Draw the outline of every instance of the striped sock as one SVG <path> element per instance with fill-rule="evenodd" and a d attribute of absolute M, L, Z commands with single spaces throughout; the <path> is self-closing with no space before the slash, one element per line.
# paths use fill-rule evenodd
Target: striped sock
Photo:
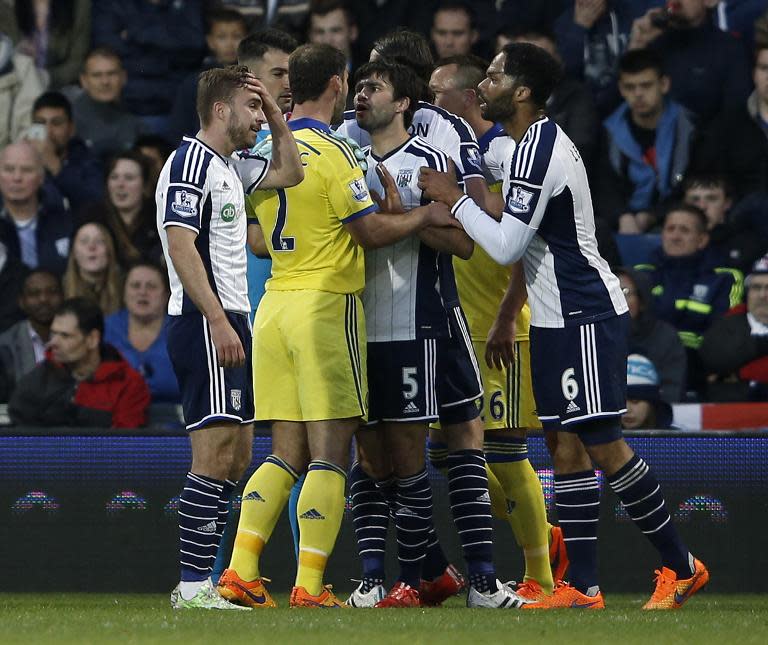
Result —
<path fill-rule="evenodd" d="M 645 461 L 635 454 L 620 470 L 608 478 L 610 485 L 637 526 L 660 553 L 663 565 L 675 571 L 680 578 L 689 578 L 693 573 L 689 561 L 689 553 L 672 522 L 659 484 Z"/>
<path fill-rule="evenodd" d="M 222 487 L 221 495 L 219 499 L 217 519 L 216 521 L 217 535 L 220 541 L 227 523 L 229 512 L 231 495 L 237 483 L 230 480 L 224 480 Z"/>
<path fill-rule="evenodd" d="M 582 593 L 586 593 L 593 587 L 598 587 L 597 558 L 597 537 L 599 513 L 599 487 L 593 469 L 565 475 L 555 475 L 555 495 L 559 524 L 562 529 L 567 552 L 570 563 L 569 573 L 570 583 Z"/>
<path fill-rule="evenodd" d="M 449 498 L 454 519 L 462 546 L 463 553 L 467 564 L 470 584 L 482 593 L 496 590 L 496 577 L 492 557 L 492 523 L 485 456 L 481 450 L 460 450 L 448 455 L 448 474 Z"/>
<path fill-rule="evenodd" d="M 234 489 L 238 483 L 230 480 L 225 480 L 219 502 L 217 520 L 217 532 L 219 541 L 211 577 L 214 584 L 217 584 L 221 574 L 228 564 L 231 552 L 231 547 L 228 539 L 234 529 L 228 523 L 231 496 Z"/>
<path fill-rule="evenodd" d="M 444 474 L 446 473 L 448 467 L 447 462 L 449 452 L 446 444 L 438 441 L 428 440 L 427 445 L 428 458 L 432 467 Z"/>
<path fill-rule="evenodd" d="M 352 502 L 352 512 L 358 549 L 363 568 L 362 593 L 368 593 L 375 585 L 383 584 L 385 575 L 385 557 L 386 539 L 389 522 L 389 506 L 383 493 L 372 478 L 368 476 L 358 462 L 355 462 L 350 471 L 349 477 Z"/>
<path fill-rule="evenodd" d="M 184 488 L 180 497 L 179 512 L 181 582 L 203 581 L 209 577 L 214 563 L 219 537 L 217 530 L 217 521 L 219 510 L 219 502 L 225 482 L 188 472 Z"/>
<path fill-rule="evenodd" d="M 395 520 L 398 548 L 398 559 L 400 566 L 399 580 L 415 589 L 419 589 L 423 562 L 426 554 L 430 529 L 432 525 L 432 493 L 426 470 L 425 469 L 414 475 L 397 479 L 397 490 Z"/>
<path fill-rule="evenodd" d="M 444 573 L 449 564 L 440 543 L 433 524 L 429 528 L 427 549 L 422 568 L 422 577 L 428 581 L 434 581 Z"/>
<path fill-rule="evenodd" d="M 510 437 L 497 439 L 485 443 L 485 453 L 490 468 L 502 491 L 503 500 L 495 500 L 493 496 L 499 492 L 489 485 L 493 507 L 504 506 L 506 511 L 504 517 L 509 522 L 516 540 L 523 550 L 525 561 L 525 581 L 533 580 L 540 584 L 545 593 L 551 593 L 554 586 L 549 558 L 548 534 L 549 528 L 541 483 L 528 458 L 527 440 L 523 438 Z"/>

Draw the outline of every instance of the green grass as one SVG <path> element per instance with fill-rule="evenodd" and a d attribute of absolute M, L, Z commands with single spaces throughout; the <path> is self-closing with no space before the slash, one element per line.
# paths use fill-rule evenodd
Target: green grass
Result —
<path fill-rule="evenodd" d="M 438 610 L 263 610 L 250 612 L 172 611 L 167 596 L 151 595 L 55 594 L 0 594 L 0 644 L 57 643 L 121 643 L 169 643 L 219 645 L 279 643 L 350 645 L 354 643 L 477 645 L 488 643 L 559 643 L 599 645 L 633 643 L 740 644 L 768 642 L 768 595 L 718 595 L 702 593 L 678 612 L 644 612 L 639 609 L 645 597 L 613 594 L 607 598 L 608 609 L 598 612 L 566 610 L 546 613 L 511 610 L 467 610 L 457 598 Z M 278 603 L 285 607 L 288 597 L 277 596 Z"/>

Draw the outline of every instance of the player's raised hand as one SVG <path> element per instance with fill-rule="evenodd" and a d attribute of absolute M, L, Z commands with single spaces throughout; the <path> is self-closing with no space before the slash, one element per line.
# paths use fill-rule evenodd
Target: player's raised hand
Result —
<path fill-rule="evenodd" d="M 490 369 L 495 368 L 501 370 L 505 367 L 508 367 L 514 360 L 515 355 L 514 350 L 516 320 L 507 318 L 501 320 L 497 317 L 489 331 L 486 343 L 485 357 L 486 363 Z"/>
<path fill-rule="evenodd" d="M 265 116 L 269 120 L 278 118 L 282 119 L 282 112 L 276 102 L 262 82 L 255 76 L 248 73 L 245 77 L 246 81 L 245 85 L 245 89 L 258 94 L 262 102 L 262 110 Z"/>
<path fill-rule="evenodd" d="M 400 195 L 394 180 L 383 164 L 376 165 L 376 171 L 384 189 L 384 196 L 379 195 L 376 191 L 371 190 L 371 196 L 382 212 L 392 214 L 405 212 Z"/>
<path fill-rule="evenodd" d="M 449 160 L 448 172 L 442 172 L 429 168 L 422 167 L 420 170 L 418 184 L 427 198 L 447 204 L 450 208 L 464 193 L 458 185 L 453 162 Z"/>
<path fill-rule="evenodd" d="M 225 368 L 238 367 L 242 366 L 245 361 L 245 356 L 242 344 L 239 338 L 227 319 L 223 317 L 209 323 L 210 324 L 212 340 L 217 353 L 218 362 L 220 366 Z"/>

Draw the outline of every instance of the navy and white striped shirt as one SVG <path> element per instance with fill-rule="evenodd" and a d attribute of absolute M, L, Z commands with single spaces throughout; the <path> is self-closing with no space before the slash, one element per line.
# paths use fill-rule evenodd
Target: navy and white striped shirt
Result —
<path fill-rule="evenodd" d="M 267 174 L 269 162 L 263 158 L 252 157 L 242 160 L 226 159 L 196 138 L 184 137 L 180 146 L 167 160 L 161 172 L 156 190 L 157 224 L 168 269 L 171 292 L 168 308 L 170 316 L 199 311 L 185 291 L 169 255 L 166 228 L 170 226 L 180 226 L 197 232 L 196 246 L 205 267 L 211 288 L 218 297 L 224 311 L 250 313 L 250 306 L 248 297 L 246 248 L 247 228 L 244 195 L 244 184 L 249 191 L 254 190 Z"/>
<path fill-rule="evenodd" d="M 387 247 L 365 251 L 366 282 L 362 297 L 366 317 L 367 338 L 368 342 L 388 342 L 449 336 L 445 302 L 453 302 L 457 299 L 451 256 L 440 253 L 429 247 L 414 235 Z M 407 142 L 379 159 L 369 149 L 365 149 L 368 165 L 366 181 L 370 189 L 383 195 L 384 189 L 376 171 L 378 165 L 383 164 L 396 183 L 405 212 L 426 203 L 418 186 L 420 168 L 427 167 L 442 171 L 448 170 L 448 158 L 446 154 L 417 137 L 411 137 Z"/>
<path fill-rule="evenodd" d="M 545 117 L 530 125 L 506 168 L 503 189 L 505 206 L 501 222 L 497 222 L 480 209 L 469 197 L 463 196 L 452 209 L 469 235 L 499 263 L 510 264 L 522 257 L 531 311 L 531 325 L 539 327 L 562 327 L 593 322 L 627 312 L 627 305 L 618 281 L 598 252 L 591 196 L 584 164 L 574 144 L 554 122 Z"/>

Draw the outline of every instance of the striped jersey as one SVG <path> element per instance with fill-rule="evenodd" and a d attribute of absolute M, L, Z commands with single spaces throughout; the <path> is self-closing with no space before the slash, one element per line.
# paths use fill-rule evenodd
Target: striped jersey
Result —
<path fill-rule="evenodd" d="M 438 252 L 423 243 L 415 234 L 388 247 L 365 251 L 365 288 L 362 297 L 365 313 L 368 342 L 402 341 L 424 338 L 444 337 L 449 335 L 444 300 L 456 300 L 455 284 L 450 256 Z M 378 165 L 383 164 L 397 185 L 403 207 L 406 212 L 426 203 L 418 186 L 419 170 L 424 166 L 445 172 L 448 166 L 448 158 L 446 154 L 417 137 L 411 137 L 402 145 L 380 158 L 376 157 L 370 148 L 365 149 L 368 166 L 366 181 L 371 189 L 383 195 L 384 189 L 376 171 Z M 446 290 L 448 298 L 442 297 Z"/>
<path fill-rule="evenodd" d="M 344 224 L 378 210 L 371 198 L 363 174 L 349 145 L 335 137 L 326 123 L 310 118 L 297 118 L 289 121 L 288 126 L 293 132 L 304 169 L 304 179 L 298 185 L 283 189 L 258 191 L 248 198 L 253 213 L 262 229 L 272 262 L 272 275 L 266 283 L 266 290 L 295 290 L 310 289 L 342 294 L 358 293 L 363 289 L 365 277 L 363 248 L 355 243 Z"/>
<path fill-rule="evenodd" d="M 454 256 L 453 263 L 458 291 L 473 341 L 485 342 L 495 319 L 510 280 L 511 269 L 507 266 L 496 263 L 479 245 L 475 245 L 472 257 L 468 261 Z M 497 123 L 478 139 L 482 162 L 482 170 L 491 191 L 501 193 L 504 174 L 504 168 L 508 167 L 516 145 L 513 139 L 505 133 L 501 125 Z M 516 317 L 515 340 L 520 341 L 529 340 L 530 308 L 526 303 Z"/>
<path fill-rule="evenodd" d="M 473 131 L 465 120 L 445 110 L 427 102 L 420 101 L 409 130 L 410 134 L 420 137 L 423 141 L 445 152 L 454 161 L 458 180 L 483 176 L 482 172 L 479 148 Z M 370 137 L 367 131 L 361 129 L 357 123 L 354 110 L 350 110 L 344 113 L 344 120 L 337 130 L 338 134 L 351 138 L 363 147 L 370 145 Z"/>
<path fill-rule="evenodd" d="M 586 171 L 578 150 L 561 128 L 544 116 L 529 127 L 515 151 L 509 168 L 505 169 L 503 188 L 505 203 L 500 232 L 488 244 L 513 246 L 521 243 L 518 239 L 509 239 L 504 233 L 504 220 L 509 216 L 525 226 L 510 229 L 516 238 L 524 231 L 530 239 L 522 254 L 533 326 L 554 328 L 591 323 L 627 312 L 627 305 L 618 281 L 598 252 L 592 203 Z M 454 212 L 474 206 L 473 202 L 465 195 L 453 208 Z M 459 216 L 462 221 L 467 220 L 468 211 Z"/>
<path fill-rule="evenodd" d="M 159 177 L 156 192 L 157 224 L 167 265 L 171 292 L 168 308 L 170 316 L 199 311 L 185 291 L 169 254 L 166 227 L 181 226 L 197 233 L 195 245 L 204 265 L 211 288 L 218 297 L 224 311 L 250 313 L 250 307 L 248 298 L 246 245 L 247 233 L 244 193 L 254 190 L 266 175 L 269 167 L 269 161 L 256 156 L 241 160 L 224 158 L 197 138 L 184 137 L 181 144 L 166 162 Z"/>

